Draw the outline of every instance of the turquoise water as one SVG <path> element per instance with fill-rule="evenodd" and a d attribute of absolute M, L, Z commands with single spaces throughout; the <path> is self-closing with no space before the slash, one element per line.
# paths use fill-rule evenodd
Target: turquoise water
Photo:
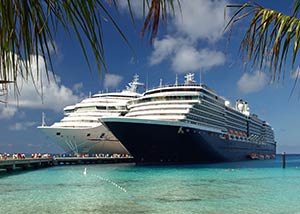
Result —
<path fill-rule="evenodd" d="M 8 175 L 4 173 L 0 173 L 0 213 L 129 213 L 194 213 L 217 214 L 247 214 L 262 213 L 287 214 L 300 213 L 300 156 L 287 156 L 287 169 L 281 169 L 281 156 L 275 160 L 242 162 L 221 164 L 177 166 L 135 166 L 131 164 L 59 166 L 45 169 L 13 173 Z M 87 174 L 84 176 L 84 168 L 87 168 Z"/>

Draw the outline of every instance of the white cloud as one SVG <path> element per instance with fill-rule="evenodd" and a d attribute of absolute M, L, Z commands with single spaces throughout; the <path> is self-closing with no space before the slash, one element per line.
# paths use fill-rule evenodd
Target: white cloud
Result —
<path fill-rule="evenodd" d="M 221 38 L 223 30 L 225 25 L 224 16 L 224 9 L 228 2 L 223 0 L 196 0 L 198 1 L 192 0 L 186 0 L 181 4 L 182 16 L 181 16 L 178 11 L 174 21 L 175 25 L 177 31 L 185 36 L 189 37 L 196 40 L 201 39 L 206 39 L 210 41 L 215 41 Z"/>
<path fill-rule="evenodd" d="M 113 74 L 106 74 L 104 80 L 104 87 L 106 88 L 110 88 L 110 87 L 114 88 L 118 86 L 118 84 L 122 81 L 123 77 L 119 75 Z"/>
<path fill-rule="evenodd" d="M 257 71 L 252 74 L 246 73 L 245 72 L 237 83 L 238 89 L 243 93 L 251 93 L 259 91 L 263 89 L 267 84 L 268 83 L 267 76 L 264 72 L 258 71 Z"/>
<path fill-rule="evenodd" d="M 196 71 L 201 70 L 207 70 L 211 68 L 212 67 L 224 64 L 225 60 L 225 55 L 221 52 L 217 51 L 213 51 L 206 49 L 201 50 L 197 50 L 191 46 L 183 46 L 176 52 L 175 56 L 172 61 L 172 66 L 173 70 L 179 73 L 183 73 Z"/>
<path fill-rule="evenodd" d="M 27 147 L 32 148 L 40 148 L 41 146 L 41 144 L 33 144 L 29 143 L 28 142 Z M 48 144 L 47 143 L 47 145 L 48 145 Z"/>
<path fill-rule="evenodd" d="M 81 93 L 81 91 L 83 87 L 83 83 L 81 82 L 79 83 L 75 83 L 72 88 L 75 92 L 80 93 Z"/>
<path fill-rule="evenodd" d="M 170 36 L 168 36 L 161 40 L 155 39 L 153 46 L 154 46 L 154 51 L 153 51 L 149 61 L 150 61 L 150 65 L 155 65 L 160 63 L 174 52 L 178 45 L 178 41 L 174 38 Z"/>
<path fill-rule="evenodd" d="M 79 101 L 80 97 L 74 94 L 71 89 L 61 84 L 60 77 L 56 76 L 55 79 L 51 72 L 49 72 L 49 82 L 48 82 L 45 70 L 45 64 L 42 58 L 43 57 L 39 57 L 39 73 L 37 70 L 36 60 L 35 57 L 32 57 L 32 65 L 31 69 L 33 76 L 29 76 L 28 79 L 23 79 L 19 74 L 17 81 L 20 93 L 16 99 L 15 95 L 13 93 L 13 88 L 10 88 L 8 96 L 6 100 L 8 103 L 8 105 L 0 105 L 0 118 L 5 118 L 7 119 L 14 116 L 18 109 L 24 108 L 39 109 L 48 109 L 60 112 L 67 105 L 75 103 Z"/>
<path fill-rule="evenodd" d="M 142 18 L 144 14 L 143 13 L 143 0 L 131 0 L 130 3 L 131 9 L 135 18 Z M 128 1 L 120 0 L 119 2 L 118 0 L 118 5 L 121 9 L 123 11 L 127 11 L 129 13 Z M 145 13 L 147 13 L 148 9 L 147 3 L 145 6 Z"/>
<path fill-rule="evenodd" d="M 201 70 L 207 70 L 215 66 L 221 65 L 225 63 L 225 56 L 222 52 L 206 49 L 195 49 L 195 43 L 190 40 L 181 38 L 176 38 L 167 36 L 161 40 L 156 39 L 154 42 L 154 50 L 150 56 L 149 61 L 150 65 L 155 65 L 160 63 L 165 60 L 169 59 L 172 63 L 172 68 L 175 72 L 179 73 L 183 73 L 196 71 Z"/>
<path fill-rule="evenodd" d="M 175 16 L 169 19 L 170 23 L 175 29 L 179 33 L 185 36 L 195 39 L 206 39 L 211 41 L 215 41 L 221 37 L 224 27 L 225 23 L 224 18 L 224 8 L 230 2 L 226 0 L 185 0 L 180 4 L 181 8 L 180 9 L 176 1 L 174 2 L 175 8 Z M 143 12 L 143 5 L 144 1 L 140 0 L 131 0 L 130 2 L 131 8 L 135 18 L 142 18 L 147 15 L 149 9 L 147 3 L 145 5 L 145 15 Z M 129 14 L 128 2 L 123 0 L 119 0 L 118 5 L 121 10 Z M 172 9 L 168 7 L 168 11 L 169 17 L 173 14 Z"/>
<path fill-rule="evenodd" d="M 16 114 L 17 110 L 18 110 L 16 106 L 4 105 L 6 106 L 1 106 L 1 103 L 0 105 L 0 119 L 8 119 L 12 117 Z"/>
<path fill-rule="evenodd" d="M 37 122 L 26 122 L 22 123 L 19 122 L 15 123 L 16 124 L 10 126 L 9 129 L 15 131 L 26 130 L 30 127 L 38 125 L 37 124 Z"/>
<path fill-rule="evenodd" d="M 169 60 L 171 62 L 173 70 L 178 73 L 193 72 L 199 70 L 208 70 L 215 66 L 223 65 L 226 59 L 225 54 L 219 51 L 209 47 L 213 42 L 217 42 L 221 38 L 225 23 L 224 18 L 224 9 L 228 1 L 214 0 L 185 0 L 183 4 L 181 4 L 181 9 L 182 15 L 180 15 L 179 9 L 176 10 L 176 14 L 170 25 L 170 34 L 161 39 L 155 39 L 153 46 L 153 51 L 149 59 L 149 65 L 157 65 L 161 63 L 165 60 Z"/>

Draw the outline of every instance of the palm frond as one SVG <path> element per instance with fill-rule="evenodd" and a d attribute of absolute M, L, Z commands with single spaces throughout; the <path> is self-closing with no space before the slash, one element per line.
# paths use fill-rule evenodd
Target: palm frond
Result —
<path fill-rule="evenodd" d="M 170 11 L 174 13 L 175 15 L 175 10 L 174 1 L 172 0 L 152 0 L 151 3 L 148 13 L 144 21 L 144 23 L 141 32 L 141 37 L 144 37 L 146 32 L 149 32 L 150 36 L 150 42 L 153 43 L 155 37 L 157 36 L 159 24 L 159 22 L 161 19 L 163 24 L 164 24 Z M 180 0 L 176 1 L 180 11 L 181 11 L 181 5 Z M 148 1 L 144 0 L 144 4 L 145 6 L 145 1 L 148 3 Z"/>
<path fill-rule="evenodd" d="M 12 0 L 10 1 L 1 1 L 0 6 L 0 14 L 1 18 L 0 25 L 0 84 L 5 85 L 9 82 L 17 83 L 17 77 L 21 77 L 26 80 L 31 79 L 35 83 L 34 76 L 41 80 L 40 76 L 39 59 L 43 59 L 46 69 L 46 73 L 49 82 L 49 71 L 54 72 L 52 60 L 52 50 L 56 50 L 54 41 L 58 27 L 62 26 L 64 30 L 77 39 L 82 49 L 86 61 L 91 71 L 90 59 L 87 53 L 87 46 L 84 39 L 88 41 L 96 61 L 100 75 L 103 68 L 106 69 L 104 54 L 103 32 L 101 20 L 103 16 L 107 16 L 129 46 L 129 43 L 122 31 L 108 11 L 106 9 L 106 2 L 99 0 L 91 0 L 87 1 L 83 0 L 73 1 L 64 0 L 60 1 L 53 0 L 37 1 L 26 1 Z M 32 66 L 32 56 L 35 56 L 36 70 L 37 74 L 33 75 Z"/>
<path fill-rule="evenodd" d="M 12 82 L 17 87 L 17 78 L 21 77 L 26 80 L 31 79 L 35 82 L 34 76 L 41 82 L 39 65 L 39 61 L 43 59 L 46 69 L 46 73 L 49 82 L 49 71 L 54 72 L 52 50 L 56 51 L 55 42 L 55 38 L 57 31 L 61 28 L 71 36 L 75 37 L 80 45 L 85 59 L 91 72 L 91 65 L 85 40 L 87 41 L 91 49 L 97 65 L 99 73 L 107 69 L 105 61 L 103 29 L 102 21 L 104 16 L 108 19 L 131 49 L 133 49 L 125 35 L 107 8 L 109 5 L 118 10 L 118 0 L 88 0 L 75 0 L 77 1 L 63 0 L 59 1 L 55 0 L 33 1 L 26 0 L 22 1 L 18 0 L 10 0 L 8 1 L 1 1 L 0 6 L 0 83 L 3 87 L 7 88 L 7 84 Z M 143 35 L 148 29 L 150 33 L 152 42 L 157 33 L 160 18 L 164 24 L 169 9 L 174 12 L 174 0 L 144 0 L 143 9 L 147 3 L 149 8 L 141 34 Z M 130 0 L 127 0 L 129 10 L 132 21 L 134 24 L 134 19 Z M 36 62 L 36 75 L 33 76 L 32 64 Z M 180 0 L 177 0 L 178 4 L 180 8 Z"/>
<path fill-rule="evenodd" d="M 297 17 L 299 17 L 300 7 L 300 0 L 294 0 L 294 2 L 292 12 L 292 16 Z"/>
<path fill-rule="evenodd" d="M 295 0 L 293 16 L 286 15 L 277 11 L 265 8 L 257 4 L 246 3 L 242 5 L 229 5 L 226 7 L 235 7 L 237 10 L 227 24 L 226 28 L 232 28 L 235 23 L 250 17 L 251 21 L 241 42 L 240 49 L 244 60 L 252 62 L 252 66 L 258 66 L 261 70 L 266 64 L 269 68 L 272 81 L 279 80 L 284 78 L 284 65 L 286 65 L 287 57 L 289 55 L 290 47 L 293 47 L 291 54 L 291 64 L 292 70 L 294 70 L 299 48 L 300 38 L 300 20 L 294 16 L 299 12 L 300 1 Z"/>

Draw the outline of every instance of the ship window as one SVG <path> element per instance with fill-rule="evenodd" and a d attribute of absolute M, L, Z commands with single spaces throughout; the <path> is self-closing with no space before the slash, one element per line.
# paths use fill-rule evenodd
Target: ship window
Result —
<path fill-rule="evenodd" d="M 105 134 L 106 133 L 102 133 L 100 136 L 100 138 L 103 138 Z"/>
<path fill-rule="evenodd" d="M 122 116 L 126 115 L 127 112 L 121 112 L 120 116 Z"/>
<path fill-rule="evenodd" d="M 87 136 L 88 137 L 92 134 L 88 133 Z"/>
<path fill-rule="evenodd" d="M 58 136 L 62 133 L 59 132 L 57 132 L 56 135 Z"/>
<path fill-rule="evenodd" d="M 96 106 L 96 109 L 99 110 L 106 110 L 106 106 Z"/>

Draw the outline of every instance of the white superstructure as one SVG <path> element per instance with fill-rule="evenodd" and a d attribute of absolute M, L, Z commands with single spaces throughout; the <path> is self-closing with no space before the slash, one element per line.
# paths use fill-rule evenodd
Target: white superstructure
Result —
<path fill-rule="evenodd" d="M 137 87 L 143 84 L 138 82 L 138 75 L 135 75 L 133 80 L 122 92 L 108 93 L 100 93 L 89 97 L 74 105 L 68 106 L 64 108 L 65 117 L 61 121 L 57 122 L 50 126 L 46 126 L 44 120 L 42 126 L 37 127 L 40 129 L 48 136 L 55 140 L 56 143 L 68 153 L 83 154 L 89 153 L 90 154 L 128 154 L 128 152 L 120 142 L 116 139 L 112 133 L 108 130 L 99 122 L 99 118 L 110 116 L 114 117 L 117 116 L 124 116 L 127 112 L 126 105 L 128 101 L 141 96 L 141 94 L 137 93 Z"/>
<path fill-rule="evenodd" d="M 206 130 L 210 130 L 220 134 L 220 137 L 225 139 L 245 142 L 249 142 L 257 144 L 275 144 L 273 130 L 268 123 L 258 118 L 255 114 L 251 114 L 248 103 L 238 98 L 235 107 L 231 106 L 230 102 L 221 96 L 217 95 L 215 91 L 202 84 L 199 85 L 195 84 L 194 74 L 190 73 L 185 76 L 185 84 L 179 85 L 176 80 L 176 85 L 161 86 L 160 87 L 146 91 L 142 97 L 127 102 L 129 111 L 124 118 L 133 118 L 149 120 L 157 120 L 183 123 L 201 127 Z"/>

